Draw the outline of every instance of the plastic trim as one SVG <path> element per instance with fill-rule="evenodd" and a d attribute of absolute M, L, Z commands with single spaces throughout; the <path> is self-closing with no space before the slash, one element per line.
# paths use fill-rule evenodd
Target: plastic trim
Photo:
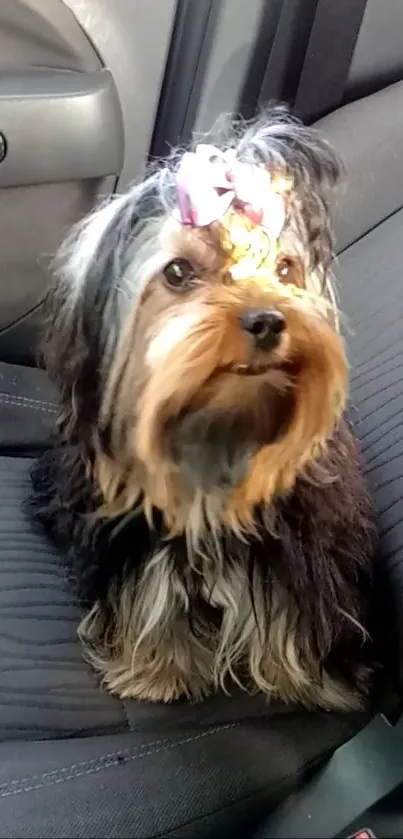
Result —
<path fill-rule="evenodd" d="M 0 74 L 0 131 L 4 135 L 7 146 L 7 154 L 0 166 L 0 187 L 8 187 L 96 178 L 118 174 L 122 168 L 124 147 L 122 115 L 112 75 L 106 70 L 84 73 L 46 69 L 30 68 L 20 72 L 4 73 Z"/>

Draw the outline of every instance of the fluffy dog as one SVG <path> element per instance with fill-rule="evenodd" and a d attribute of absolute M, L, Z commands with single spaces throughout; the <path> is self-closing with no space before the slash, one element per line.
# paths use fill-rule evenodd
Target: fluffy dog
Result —
<path fill-rule="evenodd" d="M 117 696 L 168 702 L 181 697 L 198 700 L 218 689 L 230 690 L 232 683 L 279 699 L 327 709 L 347 710 L 362 707 L 371 685 L 367 633 L 373 547 L 371 502 L 361 472 L 353 434 L 346 420 L 347 366 L 331 279 L 332 243 L 329 203 L 341 169 L 335 153 L 317 134 L 276 105 L 247 125 L 235 121 L 213 146 L 205 143 L 175 154 L 151 170 L 143 182 L 105 204 L 76 228 L 62 249 L 47 306 L 48 324 L 44 345 L 45 366 L 60 392 L 61 408 L 53 447 L 39 461 L 33 474 L 36 514 L 57 544 L 65 548 L 86 609 L 78 631 L 87 655 L 108 689 Z"/>

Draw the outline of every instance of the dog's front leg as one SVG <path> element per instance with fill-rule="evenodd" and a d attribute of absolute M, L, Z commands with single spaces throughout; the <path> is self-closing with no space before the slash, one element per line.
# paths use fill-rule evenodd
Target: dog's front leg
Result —
<path fill-rule="evenodd" d="M 211 692 L 213 684 L 213 654 L 203 633 L 193 631 L 188 612 L 189 600 L 184 581 L 180 578 L 168 549 L 163 549 L 152 557 L 135 579 L 129 575 L 124 585 L 109 589 L 108 610 L 97 602 L 80 623 L 79 634 L 88 660 L 101 677 L 106 688 L 116 696 L 155 702 L 170 702 L 183 697 L 197 702 Z"/>
<path fill-rule="evenodd" d="M 146 701 L 167 703 L 183 698 L 193 701 L 201 700 L 212 691 L 212 675 L 211 656 L 207 648 L 203 647 L 195 638 L 185 638 L 186 628 L 178 625 L 172 629 L 171 637 L 158 646 L 146 644 L 139 646 L 131 661 L 122 658 L 110 661 L 103 672 L 103 682 L 110 692 L 122 698 L 132 698 Z"/>

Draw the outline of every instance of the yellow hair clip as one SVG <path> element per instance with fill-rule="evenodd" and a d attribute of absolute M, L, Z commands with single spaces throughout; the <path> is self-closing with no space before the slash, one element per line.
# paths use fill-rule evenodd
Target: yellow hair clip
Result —
<path fill-rule="evenodd" d="M 230 265 L 229 271 L 234 280 L 245 280 L 251 277 L 256 278 L 263 274 L 267 277 L 268 271 L 272 271 L 277 252 L 276 242 L 267 230 L 251 221 L 240 213 L 230 210 L 222 220 L 222 226 L 224 233 L 223 241 L 224 249 L 228 253 Z"/>

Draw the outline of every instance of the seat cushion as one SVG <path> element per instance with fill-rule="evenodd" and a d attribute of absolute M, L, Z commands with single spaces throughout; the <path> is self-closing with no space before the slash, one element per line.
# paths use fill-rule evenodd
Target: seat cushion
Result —
<path fill-rule="evenodd" d="M 403 82 L 399 82 L 379 92 L 344 107 L 316 123 L 316 128 L 332 143 L 342 156 L 347 168 L 347 181 L 340 197 L 336 222 L 338 251 L 342 251 L 403 207 L 403 168 L 402 163 L 403 131 Z"/>
<path fill-rule="evenodd" d="M 29 475 L 31 460 L 27 457 L 1 457 L 0 466 L 0 739 L 60 737 L 132 730 L 155 730 L 172 726 L 198 724 L 201 709 L 182 703 L 169 708 L 130 702 L 121 703 L 100 690 L 95 676 L 83 661 L 75 633 L 80 614 L 71 585 L 65 575 L 63 561 L 43 534 L 33 526 L 23 511 L 23 503 L 30 490 Z M 395 609 L 395 623 L 388 625 L 400 628 L 396 641 L 403 639 L 403 576 L 400 571 L 403 558 L 403 372 L 403 346 L 400 242 L 403 219 L 401 210 L 340 255 L 338 271 L 342 307 L 346 315 L 346 332 L 352 369 L 351 382 L 352 417 L 362 443 L 364 459 L 375 494 L 382 545 L 380 561 L 382 581 L 392 585 L 388 607 Z M 213 725 L 249 718 L 263 719 L 286 713 L 292 716 L 293 710 L 267 704 L 262 698 L 240 695 L 229 700 L 225 697 L 215 697 L 203 705 L 203 720 Z M 5 405 L 0 402 L 0 435 L 2 426 L 2 410 L 11 410 L 8 398 Z M 33 414 L 27 413 L 27 428 L 34 423 Z M 18 397 L 16 411 L 21 411 Z"/>
<path fill-rule="evenodd" d="M 377 564 L 376 597 L 380 635 L 384 650 L 403 687 L 403 325 L 403 257 L 402 253 L 403 209 L 392 215 L 340 255 L 337 273 L 340 289 L 341 306 L 345 316 L 345 331 L 351 368 L 351 414 L 362 447 L 366 469 L 375 497 L 380 546 Z"/>
<path fill-rule="evenodd" d="M 269 705 L 263 697 L 251 697 L 241 692 L 230 699 L 223 695 L 212 698 L 204 703 L 202 714 L 199 706 L 180 701 L 172 706 L 154 705 L 129 700 L 121 702 L 101 689 L 93 672 L 83 659 L 76 634 L 80 611 L 72 585 L 67 576 L 63 560 L 38 527 L 31 522 L 24 509 L 24 503 L 30 491 L 29 471 L 33 461 L 28 458 L 0 457 L 0 740 L 36 739 L 118 733 L 128 731 L 156 732 L 202 725 L 210 726 L 239 724 L 239 720 L 260 720 L 289 715 L 291 728 L 302 711 L 276 703 Z M 340 742 L 362 724 L 363 717 L 359 715 L 351 720 L 340 719 L 335 715 L 330 727 L 332 742 Z M 309 754 L 310 759 L 316 755 L 316 744 L 311 753 L 308 739 L 300 755 Z M 329 744 L 319 740 L 319 755 Z"/>
<path fill-rule="evenodd" d="M 103 782 L 103 799 L 119 801 L 118 822 L 103 833 L 109 810 L 98 813 L 97 835 L 125 836 L 127 812 L 134 812 L 137 823 L 130 835 L 162 835 L 163 831 L 186 836 L 192 819 L 194 835 L 204 836 L 206 808 L 228 828 L 225 813 L 236 821 L 239 806 L 252 812 L 271 805 L 299 782 L 303 774 L 366 723 L 363 716 L 307 713 L 298 708 L 269 705 L 262 697 L 218 696 L 197 707 L 182 702 L 169 707 L 119 701 L 105 694 L 82 659 L 75 632 L 80 610 L 64 571 L 63 560 L 24 514 L 23 503 L 29 491 L 30 457 L 0 457 L 0 738 L 2 811 L 6 826 L 0 835 L 52 835 L 62 814 L 69 830 L 77 828 L 75 835 L 89 835 L 82 813 L 90 820 L 93 797 Z M 392 208 L 388 218 L 348 247 L 341 247 L 338 270 L 342 311 L 346 313 L 345 329 L 351 365 L 351 411 L 376 500 L 381 546 L 378 563 L 380 586 L 385 588 L 385 619 L 396 661 L 403 661 L 403 385 L 403 311 L 401 242 L 403 225 L 403 212 Z M 21 394 L 0 404 L 0 438 L 3 410 L 21 406 Z M 21 795 L 28 818 L 20 822 Z M 33 424 L 35 410 L 25 412 Z M 8 429 L 14 425 L 8 412 Z M 175 798 L 177 814 L 171 804 Z"/>
<path fill-rule="evenodd" d="M 63 559 L 24 514 L 24 502 L 29 491 L 30 458 L 0 457 L 0 786 L 1 812 L 0 837 L 103 836 L 107 837 L 172 835 L 185 837 L 235 835 L 238 827 L 244 835 L 312 770 L 367 722 L 365 715 L 312 714 L 300 708 L 271 705 L 262 697 L 240 694 L 210 698 L 200 706 L 182 702 L 168 707 L 130 701 L 122 703 L 101 691 L 94 674 L 82 659 L 75 629 L 81 613 L 64 570 Z"/>
<path fill-rule="evenodd" d="M 31 526 L 23 510 L 23 502 L 29 491 L 29 458 L 4 458 L 0 459 L 0 732 L 0 739 L 13 738 L 67 736 L 74 732 L 92 732 L 124 730 L 127 725 L 121 703 L 98 690 L 92 674 L 83 661 L 74 635 L 79 616 L 79 611 L 66 578 L 62 562 L 44 536 Z"/>
<path fill-rule="evenodd" d="M 22 456 L 32 456 L 47 444 L 54 424 L 57 411 L 57 397 L 43 370 L 0 362 L 0 452 Z"/>

